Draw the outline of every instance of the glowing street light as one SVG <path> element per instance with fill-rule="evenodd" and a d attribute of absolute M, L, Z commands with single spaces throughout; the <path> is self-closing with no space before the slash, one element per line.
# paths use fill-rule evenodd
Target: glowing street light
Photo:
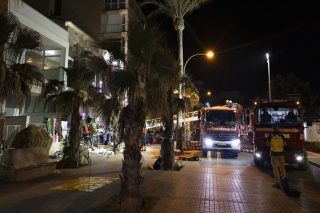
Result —
<path fill-rule="evenodd" d="M 214 55 L 215 54 L 211 51 L 210 51 L 206 53 L 199 53 L 195 54 L 188 58 L 188 59 L 185 63 L 183 69 L 183 74 L 185 74 L 185 69 L 187 64 L 190 60 L 192 58 L 196 56 L 203 55 L 207 56 L 208 58 L 212 58 Z"/>
<path fill-rule="evenodd" d="M 269 94 L 269 101 L 271 98 L 271 89 L 270 74 L 270 67 L 269 54 L 267 53 L 266 55 L 268 67 L 268 80 Z"/>
<path fill-rule="evenodd" d="M 185 71 L 187 63 L 191 60 L 189 59 L 191 59 L 196 56 L 200 56 L 201 55 L 209 57 L 207 58 L 212 58 L 214 55 L 215 54 L 211 51 L 206 52 L 208 53 L 199 53 L 195 54 L 188 58 L 184 65 L 183 70 L 183 74 L 187 73 Z M 182 96 L 185 96 L 185 89 L 183 89 L 183 94 L 181 96 L 182 99 Z"/>

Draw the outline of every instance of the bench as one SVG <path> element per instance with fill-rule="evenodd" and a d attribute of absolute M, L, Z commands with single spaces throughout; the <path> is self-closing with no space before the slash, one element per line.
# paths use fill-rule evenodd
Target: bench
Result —
<path fill-rule="evenodd" d="M 13 149 L 9 150 L 9 174 L 8 179 L 11 181 L 23 181 L 34 178 L 44 176 L 50 173 L 55 173 L 57 161 L 53 161 L 49 162 L 48 154 L 46 147 L 33 147 L 31 148 Z"/>

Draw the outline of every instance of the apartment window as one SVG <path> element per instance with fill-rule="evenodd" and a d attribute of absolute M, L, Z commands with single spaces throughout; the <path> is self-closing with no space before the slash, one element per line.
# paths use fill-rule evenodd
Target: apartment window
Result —
<path fill-rule="evenodd" d="M 125 0 L 104 0 L 103 6 L 103 10 L 105 11 L 116 10 L 125 9 Z"/>

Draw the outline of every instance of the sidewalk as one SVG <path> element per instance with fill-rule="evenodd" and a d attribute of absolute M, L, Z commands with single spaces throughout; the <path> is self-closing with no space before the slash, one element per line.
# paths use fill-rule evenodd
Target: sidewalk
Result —
<path fill-rule="evenodd" d="M 143 156 L 142 174 L 144 179 L 140 188 L 143 196 L 159 199 L 150 213 L 168 213 L 239 212 L 279 212 L 283 213 L 290 212 L 317 212 L 320 207 L 320 197 L 317 193 L 320 189 L 320 184 L 314 183 L 312 188 L 305 187 L 297 180 L 292 180 L 302 192 L 301 198 L 291 198 L 285 195 L 281 190 L 270 187 L 274 181 L 270 174 L 264 173 L 252 166 L 239 166 L 231 168 L 223 163 L 223 159 L 218 159 L 183 162 L 184 168 L 179 171 L 152 171 L 147 169 L 147 164 L 152 164 L 155 160 L 153 156 L 159 154 L 159 145 L 149 145 L 146 152 L 142 152 Z M 91 166 L 85 166 L 78 169 L 66 169 L 58 170 L 62 173 L 56 173 L 24 182 L 6 183 L 0 181 L 0 212 L 22 212 L 45 213 L 70 212 L 74 213 L 83 212 L 108 212 L 105 208 L 106 200 L 119 193 L 120 187 L 120 180 L 110 183 L 92 192 L 49 190 L 51 188 L 81 177 L 112 177 L 119 178 L 122 161 L 122 153 L 110 156 L 100 155 L 93 156 Z M 320 154 L 308 153 L 311 163 L 319 165 L 320 159 Z M 235 163 L 241 163 L 240 157 Z"/>
<path fill-rule="evenodd" d="M 308 151 L 307 154 L 308 152 L 308 157 L 309 163 L 318 167 L 320 167 L 320 155 L 319 153 L 311 152 Z"/>

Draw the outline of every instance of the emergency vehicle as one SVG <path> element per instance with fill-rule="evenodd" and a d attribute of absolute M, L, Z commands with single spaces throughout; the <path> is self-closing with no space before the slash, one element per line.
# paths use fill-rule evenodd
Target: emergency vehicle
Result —
<path fill-rule="evenodd" d="M 273 131 L 271 124 L 278 123 L 280 133 L 284 135 L 287 145 L 284 149 L 284 155 L 286 164 L 297 164 L 300 170 L 307 170 L 308 165 L 307 152 L 304 147 L 305 143 L 303 115 L 300 103 L 299 101 L 292 99 L 285 100 L 261 99 L 255 103 L 255 106 L 251 114 L 252 134 L 251 140 L 254 150 L 254 155 L 253 157 L 256 167 L 263 167 L 267 163 L 271 163 L 270 148 L 266 144 L 268 135 Z M 272 118 L 268 121 L 261 119 L 263 113 L 268 113 Z M 287 113 L 292 112 L 294 116 L 289 117 Z M 307 122 L 308 126 L 312 125 L 312 122 Z"/>
<path fill-rule="evenodd" d="M 207 156 L 208 151 L 212 151 L 214 155 L 218 151 L 220 151 L 222 157 L 238 157 L 238 154 L 241 148 L 240 137 L 248 133 L 248 126 L 245 122 L 245 115 L 244 108 L 240 104 L 227 100 L 226 105 L 220 106 L 206 107 L 202 108 L 199 114 L 200 122 L 200 138 L 199 143 L 202 148 L 203 156 Z"/>

